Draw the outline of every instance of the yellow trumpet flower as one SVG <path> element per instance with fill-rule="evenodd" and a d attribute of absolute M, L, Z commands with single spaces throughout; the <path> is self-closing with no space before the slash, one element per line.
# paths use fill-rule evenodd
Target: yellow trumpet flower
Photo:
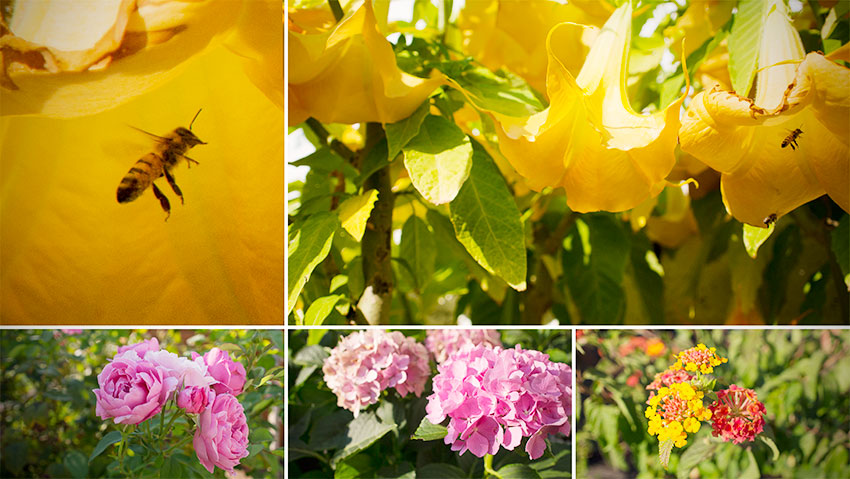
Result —
<path fill-rule="evenodd" d="M 756 95 L 752 100 L 716 87 L 697 94 L 689 106 L 679 134 L 682 149 L 722 173 L 721 189 L 727 210 L 740 221 L 762 227 L 812 199 L 827 193 L 844 211 L 850 211 L 850 92 L 850 70 L 829 60 L 819 53 L 805 54 L 799 35 L 792 25 L 782 1 L 774 0 L 766 20 L 759 56 Z"/>
<path fill-rule="evenodd" d="M 529 186 L 537 191 L 547 187 L 565 187 L 568 205 L 573 211 L 584 212 L 603 210 L 615 212 L 630 209 L 660 192 L 666 184 L 665 178 L 675 164 L 674 152 L 679 124 L 679 111 L 684 95 L 662 111 L 648 115 L 636 114 L 627 101 L 626 85 L 632 9 L 629 1 L 613 13 L 600 32 L 577 77 L 573 77 L 565 66 L 565 60 L 575 52 L 558 48 L 564 35 L 571 35 L 579 25 L 560 24 L 550 31 L 547 42 L 549 58 L 547 89 L 551 104 L 546 110 L 524 118 L 514 118 L 493 114 L 502 128 L 497 128 L 501 150 L 518 172 L 528 179 Z"/>
<path fill-rule="evenodd" d="M 400 70 L 397 65 L 392 47 L 379 30 L 371 0 L 367 0 L 351 11 L 332 30 L 324 30 L 316 22 L 328 23 L 322 15 L 290 15 L 288 60 L 289 64 L 289 125 L 297 125 L 311 116 L 324 123 L 396 122 L 408 117 L 444 81 L 442 75 L 436 71 L 427 79 L 415 77 Z M 293 16 L 297 16 L 298 23 L 292 23 Z"/>
<path fill-rule="evenodd" d="M 578 2 L 560 3 L 547 0 L 486 0 L 470 2 L 461 10 L 458 26 L 462 33 L 464 51 L 492 70 L 507 68 L 523 78 L 538 91 L 545 92 L 547 63 L 546 38 L 551 28 L 562 22 L 601 26 L 611 13 L 611 7 L 605 2 Z M 581 67 L 581 61 L 597 33 L 597 29 L 574 29 L 569 36 L 561 36 L 565 43 L 564 48 L 576 49 L 571 56 L 563 58 L 566 68 L 572 73 L 577 73 Z"/>

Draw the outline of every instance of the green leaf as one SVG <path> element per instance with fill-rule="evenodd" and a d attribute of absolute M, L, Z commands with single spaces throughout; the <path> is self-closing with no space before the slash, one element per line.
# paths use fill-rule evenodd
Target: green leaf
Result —
<path fill-rule="evenodd" d="M 746 469 L 743 470 L 738 477 L 741 479 L 759 479 L 761 476 L 759 469 L 758 464 L 754 455 L 751 449 L 747 447 L 746 452 L 749 463 Z"/>
<path fill-rule="evenodd" d="M 88 462 L 85 457 L 80 451 L 72 450 L 65 455 L 63 462 L 64 465 L 74 479 L 85 479 L 88 475 Z"/>
<path fill-rule="evenodd" d="M 448 429 L 445 426 L 433 424 L 424 416 L 417 429 L 411 437 L 413 439 L 428 441 L 445 438 Z"/>
<path fill-rule="evenodd" d="M 715 451 L 717 445 L 709 442 L 706 438 L 693 443 L 681 456 L 677 468 L 677 479 L 688 479 L 690 476 L 690 471 L 711 456 Z"/>
<path fill-rule="evenodd" d="M 734 91 L 741 96 L 747 96 L 750 90 L 755 75 L 764 25 L 768 12 L 767 6 L 770 3 L 762 0 L 740 0 L 738 4 L 728 43 L 729 57 L 729 71 Z"/>
<path fill-rule="evenodd" d="M 291 311 L 304 285 L 308 280 L 313 270 L 329 253 L 334 235 L 339 227 L 339 218 L 332 212 L 323 212 L 311 216 L 298 228 L 291 235 L 288 247 L 288 292 L 287 315 Z"/>
<path fill-rule="evenodd" d="M 441 463 L 436 463 L 432 464 L 428 464 L 416 470 L 416 479 L 466 479 L 467 477 L 466 473 L 458 467 L 452 465 Z"/>
<path fill-rule="evenodd" d="M 469 175 L 472 162 L 472 147 L 469 139 L 458 126 L 444 118 L 432 115 L 426 116 L 418 134 L 404 148 L 404 163 L 414 186 L 425 199 L 436 205 L 447 203 L 453 200 Z"/>
<path fill-rule="evenodd" d="M 104 436 L 98 443 L 91 454 L 88 460 L 89 463 L 95 458 L 100 455 L 103 451 L 111 445 L 117 443 L 121 441 L 122 435 L 120 431 L 114 430 Z"/>
<path fill-rule="evenodd" d="M 337 213 L 342 227 L 357 241 L 361 241 L 366 228 L 367 223 L 374 205 L 378 198 L 378 190 L 372 189 L 362 194 L 350 197 L 341 203 L 338 208 Z"/>
<path fill-rule="evenodd" d="M 838 226 L 830 233 L 831 239 L 831 248 L 841 269 L 845 285 L 850 286 L 850 216 L 844 215 L 840 220 Z"/>
<path fill-rule="evenodd" d="M 662 466 L 666 470 L 668 465 L 673 446 L 673 441 L 669 439 L 659 443 L 659 461 Z"/>
<path fill-rule="evenodd" d="M 306 346 L 296 353 L 292 361 L 295 364 L 301 366 L 311 366 L 322 367 L 325 361 L 329 356 L 329 354 L 325 348 L 319 345 L 314 345 L 312 346 Z"/>
<path fill-rule="evenodd" d="M 761 245 L 770 237 L 773 232 L 775 227 L 775 223 L 771 223 L 767 228 L 758 227 L 747 224 L 743 224 L 743 242 L 747 252 L 751 258 L 757 258 L 757 252 Z"/>
<path fill-rule="evenodd" d="M 328 295 L 314 300 L 305 314 L 304 321 L 304 325 L 310 326 L 321 325 L 328 316 L 333 311 L 335 306 L 341 301 L 345 300 L 345 295 Z"/>
<path fill-rule="evenodd" d="M 618 322 L 625 308 L 625 296 L 622 286 L 626 264 L 630 250 L 629 240 L 621 222 L 613 215 L 605 213 L 582 215 L 565 239 L 562 257 L 565 275 L 571 296 L 585 323 L 609 324 Z"/>
<path fill-rule="evenodd" d="M 517 291 L 525 291 L 526 285 L 527 263 L 522 221 L 514 199 L 496 165 L 487 153 L 476 143 L 473 156 L 473 163 L 469 178 L 450 206 L 451 221 L 458 239 L 474 259 L 489 272 L 502 278 Z"/>
<path fill-rule="evenodd" d="M 417 286 L 420 290 L 431 278 L 433 274 L 437 255 L 436 242 L 433 234 L 426 223 L 419 217 L 411 215 L 403 226 L 400 247 L 400 256 L 407 261 L 413 271 Z"/>
<path fill-rule="evenodd" d="M 494 73 L 484 67 L 472 67 L 464 60 L 457 62 L 446 62 L 440 66 L 440 70 L 454 81 L 467 96 L 474 105 L 482 109 L 516 117 L 528 116 L 543 110 L 544 106 L 524 80 L 518 76 L 502 71 Z"/>
<path fill-rule="evenodd" d="M 774 441 L 770 438 L 764 435 L 758 435 L 759 439 L 767 445 L 771 450 L 773 454 L 772 460 L 775 461 L 779 460 L 780 453 L 777 446 Z"/>
<path fill-rule="evenodd" d="M 361 167 L 361 174 L 355 178 L 354 182 L 358 186 L 362 186 L 365 181 L 373 174 L 377 171 L 389 165 L 387 158 L 387 138 L 382 138 L 367 154 Z"/>
<path fill-rule="evenodd" d="M 178 459 L 173 456 L 169 456 L 164 462 L 160 471 L 160 477 L 165 478 L 179 478 L 184 477 L 185 473 L 184 474 L 185 467 Z"/>
<path fill-rule="evenodd" d="M 521 464 L 509 464 L 499 469 L 497 472 L 501 477 L 503 479 L 541 479 L 541 476 L 533 469 L 527 465 Z"/>
<path fill-rule="evenodd" d="M 402 150 L 408 143 L 412 139 L 418 135 L 422 124 L 430 109 L 430 100 L 426 100 L 412 115 L 407 118 L 396 123 L 386 124 L 384 128 L 387 142 L 387 157 L 388 161 L 392 161 Z"/>
<path fill-rule="evenodd" d="M 333 468 L 338 462 L 365 449 L 389 432 L 397 429 L 397 425 L 392 422 L 384 422 L 379 418 L 387 416 L 381 413 L 381 409 L 393 408 L 393 404 L 388 401 L 384 401 L 379 405 L 378 410 L 363 411 L 347 425 L 345 433 L 345 446 L 333 456 L 330 463 Z"/>

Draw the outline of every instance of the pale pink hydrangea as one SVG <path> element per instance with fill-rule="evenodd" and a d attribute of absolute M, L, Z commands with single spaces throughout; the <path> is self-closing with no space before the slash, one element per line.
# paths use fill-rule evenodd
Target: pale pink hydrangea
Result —
<path fill-rule="evenodd" d="M 373 329 L 353 333 L 341 340 L 325 361 L 323 368 L 325 382 L 338 397 L 338 405 L 353 412 L 356 417 L 363 407 L 376 403 L 381 392 L 393 386 L 402 397 L 411 392 L 420 397 L 430 373 L 427 349 L 412 338 L 406 337 L 401 332 L 389 332 Z"/>
<path fill-rule="evenodd" d="M 475 346 L 480 344 L 493 347 L 502 345 L 500 334 L 497 330 L 489 329 L 456 329 L 440 329 L 428 330 L 426 334 L 425 346 L 435 359 L 437 363 L 443 363 L 447 358 L 467 345 Z"/>
<path fill-rule="evenodd" d="M 450 356 L 447 361 L 438 366 L 439 373 L 433 380 L 433 394 L 428 397 L 427 418 L 432 424 L 441 424 L 447 417 L 450 419 L 444 441 L 461 454 L 468 450 L 478 457 L 497 453 L 501 447 L 511 450 L 520 444 L 523 437 L 529 437 L 525 449 L 531 459 L 539 458 L 545 450 L 547 435 L 556 433 L 569 434 L 572 396 L 571 368 L 565 364 L 550 361 L 548 355 L 534 350 L 524 350 L 518 345 L 512 349 L 492 348 L 482 345 L 466 348 Z"/>

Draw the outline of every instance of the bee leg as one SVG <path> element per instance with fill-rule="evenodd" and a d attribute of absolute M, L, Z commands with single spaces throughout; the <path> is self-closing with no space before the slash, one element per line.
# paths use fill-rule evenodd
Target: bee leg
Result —
<path fill-rule="evenodd" d="M 170 204 L 168 199 L 156 185 L 152 183 L 152 188 L 155 196 L 160 202 L 162 208 L 167 214 L 165 221 L 170 217 Z"/>
<path fill-rule="evenodd" d="M 165 168 L 164 174 L 169 184 L 174 192 L 179 196 L 181 200 L 181 204 L 184 204 L 183 194 L 179 187 L 177 186 L 174 178 L 172 174 Z"/>
<path fill-rule="evenodd" d="M 192 163 L 196 164 L 199 164 L 199 162 L 187 156 L 183 155 L 183 157 L 187 160 L 187 164 L 190 169 Z"/>

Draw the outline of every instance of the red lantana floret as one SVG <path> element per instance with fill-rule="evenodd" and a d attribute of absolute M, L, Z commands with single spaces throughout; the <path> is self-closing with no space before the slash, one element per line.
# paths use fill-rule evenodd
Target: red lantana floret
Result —
<path fill-rule="evenodd" d="M 765 405 L 757 400 L 757 395 L 753 390 L 739 387 L 733 384 L 726 390 L 722 390 L 717 393 L 718 399 L 708 407 L 712 412 L 712 434 L 716 437 L 720 437 L 725 441 L 737 444 L 746 441 L 750 442 L 755 440 L 755 437 L 763 431 L 764 423 Z"/>

